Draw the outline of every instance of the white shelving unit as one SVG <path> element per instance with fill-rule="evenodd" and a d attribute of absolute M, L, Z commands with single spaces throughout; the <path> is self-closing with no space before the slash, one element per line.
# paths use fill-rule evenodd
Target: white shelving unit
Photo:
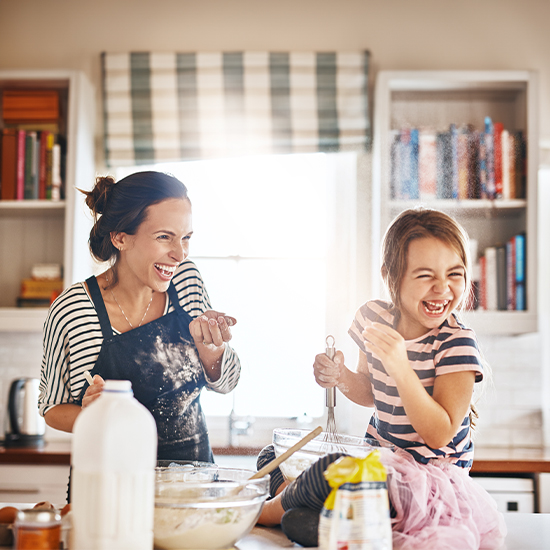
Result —
<path fill-rule="evenodd" d="M 21 280 L 30 276 L 31 266 L 36 263 L 61 263 L 64 267 L 64 287 L 86 277 L 93 270 L 87 243 L 91 222 L 83 203 L 84 196 L 75 189 L 90 189 L 95 175 L 94 156 L 94 126 L 95 120 L 94 97 L 91 85 L 83 73 L 69 70 L 0 70 L 0 94 L 3 89 L 32 88 L 54 88 L 60 90 L 60 110 L 66 127 L 67 149 L 65 183 L 65 201 L 24 200 L 20 201 L 0 201 L 0 331 L 41 331 L 46 316 L 47 308 L 15 308 Z"/>
<path fill-rule="evenodd" d="M 393 218 L 404 209 L 421 204 L 443 210 L 453 215 L 466 229 L 471 237 L 478 240 L 480 251 L 491 245 L 505 242 L 515 234 L 525 230 L 527 238 L 527 311 L 474 311 L 464 313 L 465 321 L 480 334 L 519 334 L 537 331 L 537 228 L 538 116 L 538 82 L 536 73 L 529 71 L 380 71 L 377 76 L 375 98 L 373 160 L 372 223 L 372 268 L 373 296 L 382 296 L 380 273 L 380 243 L 386 229 Z M 493 121 L 501 121 L 506 129 L 523 131 L 527 140 L 527 170 L 526 199 L 502 200 L 434 200 L 429 202 L 392 200 L 390 192 L 390 152 L 392 132 L 406 126 L 448 129 L 450 124 L 471 124 L 482 130 L 485 116 L 490 116 Z"/>

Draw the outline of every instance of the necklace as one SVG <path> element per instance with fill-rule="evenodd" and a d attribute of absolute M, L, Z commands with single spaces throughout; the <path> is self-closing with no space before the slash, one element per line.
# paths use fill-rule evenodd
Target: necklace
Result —
<path fill-rule="evenodd" d="M 118 306 L 122 314 L 132 329 L 134 328 L 134 326 L 129 320 L 121 306 L 115 296 L 112 290 L 112 288 L 109 288 L 110 292 L 114 300 Z M 148 312 L 153 299 L 154 293 L 152 293 L 151 300 L 150 300 L 143 316 L 138 326 L 139 327 L 141 326 Z M 108 284 L 109 284 L 109 280 L 108 280 L 107 276 L 105 276 L 107 283 Z"/>

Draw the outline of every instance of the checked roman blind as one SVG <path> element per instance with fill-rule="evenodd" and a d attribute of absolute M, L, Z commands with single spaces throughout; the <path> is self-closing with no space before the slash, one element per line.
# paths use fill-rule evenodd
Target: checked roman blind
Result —
<path fill-rule="evenodd" d="M 133 52 L 124 54 L 102 53 L 105 144 L 107 166 L 116 166 L 254 154 L 356 150 L 368 148 L 370 137 L 368 86 L 369 52 L 289 52 L 170 53 Z"/>

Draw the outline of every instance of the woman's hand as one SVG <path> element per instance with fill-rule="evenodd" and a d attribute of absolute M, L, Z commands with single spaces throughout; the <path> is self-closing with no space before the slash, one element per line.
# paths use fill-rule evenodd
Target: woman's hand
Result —
<path fill-rule="evenodd" d="M 227 316 L 223 313 L 212 310 L 207 310 L 202 315 L 191 321 L 190 326 L 190 332 L 200 353 L 201 346 L 209 349 L 224 346 L 224 343 L 230 341 L 232 336 L 230 327 L 235 325 L 237 321 L 234 317 Z"/>
<path fill-rule="evenodd" d="M 407 354 L 404 338 L 395 330 L 391 327 L 380 323 L 374 323 L 363 330 L 362 335 L 365 340 L 365 347 L 380 359 L 388 375 L 397 380 L 400 374 L 411 369 Z"/>
<path fill-rule="evenodd" d="M 338 385 L 341 377 L 344 364 L 344 356 L 341 351 L 337 350 L 333 361 L 325 354 L 318 354 L 315 358 L 313 366 L 315 380 L 322 388 L 330 388 Z"/>
<path fill-rule="evenodd" d="M 96 374 L 93 378 L 93 382 L 87 389 L 82 400 L 82 409 L 88 406 L 100 396 L 103 390 L 105 383 L 102 377 Z"/>
<path fill-rule="evenodd" d="M 225 347 L 225 343 L 231 341 L 232 335 L 230 327 L 236 324 L 236 319 L 219 312 L 212 310 L 207 310 L 201 315 L 191 321 L 189 328 L 201 360 L 210 379 L 217 380 L 221 373 L 221 360 Z"/>

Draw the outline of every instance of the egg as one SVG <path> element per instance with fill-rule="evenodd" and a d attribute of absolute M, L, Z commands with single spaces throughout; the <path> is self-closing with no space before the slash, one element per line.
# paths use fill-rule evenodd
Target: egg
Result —
<path fill-rule="evenodd" d="M 14 522 L 17 514 L 18 513 L 18 509 L 12 506 L 7 506 L 0 509 L 0 523 L 5 523 L 10 524 Z"/>
<path fill-rule="evenodd" d="M 44 501 L 36 504 L 33 508 L 38 509 L 44 509 L 51 510 L 55 509 L 54 505 L 50 502 L 48 501 Z"/>

